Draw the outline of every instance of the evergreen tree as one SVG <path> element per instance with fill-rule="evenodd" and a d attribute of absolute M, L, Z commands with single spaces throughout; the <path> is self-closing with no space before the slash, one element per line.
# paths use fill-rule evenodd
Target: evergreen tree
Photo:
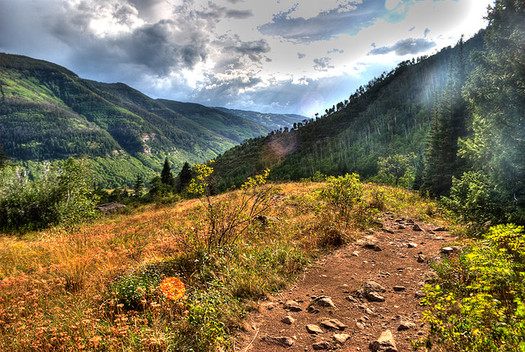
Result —
<path fill-rule="evenodd" d="M 161 182 L 166 185 L 173 186 L 174 184 L 174 178 L 169 162 L 167 158 L 165 158 L 165 160 L 163 168 L 161 174 Z"/>
<path fill-rule="evenodd" d="M 525 52 L 525 2 L 521 0 L 496 0 L 494 6 L 490 7 L 488 17 L 489 23 L 484 38 L 487 54 L 477 56 L 478 65 L 465 90 L 472 116 L 472 136 L 462 142 L 460 154 L 470 162 L 474 169 L 478 170 L 488 177 L 493 188 L 497 191 L 499 204 L 524 211 L 525 207 Z M 525 217 L 514 221 L 525 222 Z"/>
<path fill-rule="evenodd" d="M 193 177 L 193 173 L 191 168 L 188 162 L 185 162 L 181 170 L 178 175 L 179 182 L 178 185 L 178 191 L 179 193 L 183 191 L 187 186 L 190 182 Z"/>
<path fill-rule="evenodd" d="M 7 155 L 4 150 L 2 143 L 0 143 L 0 168 L 7 164 L 7 163 L 9 159 Z"/>
<path fill-rule="evenodd" d="M 141 175 L 137 175 L 137 177 L 134 188 L 134 196 L 137 198 L 141 197 L 143 193 L 144 187 L 144 181 L 142 176 Z"/>

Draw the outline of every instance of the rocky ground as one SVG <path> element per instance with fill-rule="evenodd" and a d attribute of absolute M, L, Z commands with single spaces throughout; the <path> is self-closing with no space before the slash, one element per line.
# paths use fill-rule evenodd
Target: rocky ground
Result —
<path fill-rule="evenodd" d="M 387 352 L 412 350 L 411 340 L 417 340 L 425 335 L 427 327 L 420 321 L 423 308 L 419 304 L 423 296 L 422 287 L 433 275 L 430 263 L 457 249 L 448 246 L 455 238 L 445 229 L 411 219 L 399 218 L 390 213 L 385 213 L 382 230 L 369 231 L 367 236 L 338 250 L 321 260 L 302 277 L 293 287 L 261 303 L 259 311 L 248 318 L 249 331 L 240 336 L 236 350 L 253 352 L 334 350 L 343 351 L 376 351 Z"/>

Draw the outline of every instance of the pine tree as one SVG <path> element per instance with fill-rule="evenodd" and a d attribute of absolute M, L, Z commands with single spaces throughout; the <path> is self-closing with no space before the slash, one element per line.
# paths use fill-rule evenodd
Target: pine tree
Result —
<path fill-rule="evenodd" d="M 142 176 L 141 175 L 137 175 L 137 177 L 134 188 L 134 196 L 137 198 L 141 197 L 143 193 L 144 187 L 144 181 Z"/>
<path fill-rule="evenodd" d="M 165 158 L 163 169 L 161 173 L 161 182 L 166 185 L 173 186 L 174 184 L 174 179 L 169 162 L 167 158 Z"/>
<path fill-rule="evenodd" d="M 178 185 L 178 191 L 179 193 L 183 191 L 187 186 L 190 182 L 193 177 L 193 173 L 191 168 L 188 162 L 185 162 L 181 170 L 178 175 L 179 182 Z"/>

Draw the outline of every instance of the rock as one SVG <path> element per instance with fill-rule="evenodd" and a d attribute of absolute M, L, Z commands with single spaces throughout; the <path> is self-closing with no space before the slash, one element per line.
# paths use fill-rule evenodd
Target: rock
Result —
<path fill-rule="evenodd" d="M 397 227 L 397 229 L 404 230 L 402 229 L 406 229 L 406 226 L 402 224 L 399 224 Z"/>
<path fill-rule="evenodd" d="M 415 328 L 416 324 L 413 323 L 408 321 L 402 320 L 402 322 L 401 320 L 397 329 L 398 331 L 402 331 L 412 329 L 410 328 Z"/>
<path fill-rule="evenodd" d="M 366 329 L 365 328 L 364 324 L 361 322 L 356 322 L 357 329 L 358 328 L 362 330 Z"/>
<path fill-rule="evenodd" d="M 414 220 L 412 219 L 406 219 L 406 223 L 409 224 L 414 224 Z"/>
<path fill-rule="evenodd" d="M 316 314 L 320 312 L 318 309 L 312 306 L 310 306 L 307 308 L 307 312 L 312 314 Z"/>
<path fill-rule="evenodd" d="M 341 344 L 344 344 L 351 336 L 347 334 L 333 334 L 335 335 L 333 337 L 335 341 Z"/>
<path fill-rule="evenodd" d="M 281 322 L 282 322 L 286 324 L 291 325 L 295 322 L 295 319 L 292 317 L 288 315 L 282 319 Z"/>
<path fill-rule="evenodd" d="M 386 292 L 386 290 L 383 286 L 376 282 L 371 280 L 369 280 L 365 282 L 363 287 L 365 292 Z"/>
<path fill-rule="evenodd" d="M 383 230 L 382 228 L 383 232 L 385 232 L 390 234 L 394 234 L 395 232 L 389 229 L 384 228 Z"/>
<path fill-rule="evenodd" d="M 321 296 L 316 299 L 315 300 L 316 303 L 321 306 L 326 307 L 335 307 L 335 305 L 330 297 L 326 296 Z"/>
<path fill-rule="evenodd" d="M 111 202 L 109 203 L 104 203 L 97 206 L 96 205 L 96 209 L 100 211 L 105 215 L 119 212 L 121 210 L 126 208 L 126 205 L 123 204 L 118 202 Z"/>
<path fill-rule="evenodd" d="M 424 297 L 427 295 L 424 292 L 419 290 L 420 291 L 416 291 L 414 295 L 415 298 L 419 299 Z"/>
<path fill-rule="evenodd" d="M 387 331 L 382 332 L 380 336 L 377 340 L 370 343 L 369 347 L 372 352 L 396 352 L 398 351 L 392 334 L 390 330 L 385 330 Z"/>
<path fill-rule="evenodd" d="M 423 231 L 421 227 L 417 224 L 414 224 L 412 228 L 413 231 Z"/>
<path fill-rule="evenodd" d="M 455 250 L 451 247 L 445 247 L 440 250 L 441 253 L 447 255 L 451 255 L 454 251 Z"/>
<path fill-rule="evenodd" d="M 373 302 L 384 302 L 385 300 L 385 298 L 377 293 L 378 292 L 371 291 L 373 292 L 369 292 L 366 294 L 366 298 L 370 301 Z"/>
<path fill-rule="evenodd" d="M 419 245 L 413 242 L 408 243 L 408 248 L 417 248 L 418 246 Z"/>
<path fill-rule="evenodd" d="M 314 350 L 326 350 L 330 348 L 330 343 L 326 341 L 319 341 L 321 342 L 314 343 L 312 346 Z"/>
<path fill-rule="evenodd" d="M 378 246 L 379 241 L 376 237 L 372 235 L 368 235 L 358 242 L 363 248 L 370 249 L 376 251 L 381 251 L 382 249 Z"/>
<path fill-rule="evenodd" d="M 349 301 L 354 303 L 358 303 L 357 299 L 356 299 L 352 296 L 348 296 L 344 298 Z"/>
<path fill-rule="evenodd" d="M 317 325 L 313 324 L 309 324 L 305 326 L 308 333 L 313 334 L 322 334 L 323 332 L 323 330 Z"/>
<path fill-rule="evenodd" d="M 337 319 L 327 319 L 329 320 L 324 320 L 320 323 L 321 325 L 322 326 L 328 329 L 341 330 L 343 330 L 348 327 L 348 326 L 343 323 Z"/>
<path fill-rule="evenodd" d="M 394 291 L 399 292 L 401 292 L 406 291 L 406 287 L 404 286 L 398 285 L 400 286 L 395 286 L 393 287 Z"/>
<path fill-rule="evenodd" d="M 424 263 L 426 261 L 426 257 L 421 253 L 418 253 L 417 260 L 417 262 L 422 263 Z"/>
<path fill-rule="evenodd" d="M 288 347 L 292 346 L 294 344 L 294 340 L 292 338 L 288 337 L 278 337 L 266 336 L 261 339 L 266 342 L 283 346 Z"/>
<path fill-rule="evenodd" d="M 284 304 L 284 309 L 286 309 L 292 312 L 298 312 L 302 311 L 302 309 L 296 301 L 292 300 L 286 300 Z"/>
<path fill-rule="evenodd" d="M 358 251 L 354 251 L 350 254 L 353 256 L 358 257 L 359 256 L 359 252 Z"/>
<path fill-rule="evenodd" d="M 439 227 L 434 229 L 433 230 L 433 231 L 438 232 L 448 231 L 449 230 L 445 227 Z"/>

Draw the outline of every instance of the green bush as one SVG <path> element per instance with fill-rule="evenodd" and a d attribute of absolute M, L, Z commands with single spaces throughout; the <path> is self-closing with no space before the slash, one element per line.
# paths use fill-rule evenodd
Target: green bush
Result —
<path fill-rule="evenodd" d="M 424 343 L 429 347 L 437 343 L 449 352 L 460 351 L 525 351 L 525 241 L 523 227 L 510 224 L 493 226 L 485 238 L 475 242 L 457 258 L 453 257 L 436 266 L 438 281 L 436 285 L 427 287 L 427 295 L 422 303 L 431 307 L 424 315 L 425 320 L 430 323 L 430 334 Z"/>
<path fill-rule="evenodd" d="M 90 188 L 90 171 L 84 161 L 78 161 L 71 158 L 66 161 L 46 166 L 39 175 L 30 178 L 23 168 L 10 165 L 0 169 L 0 227 L 4 230 L 27 230 L 45 227 L 53 224 L 66 223 L 76 223 L 85 219 L 94 218 L 97 214 L 95 207 L 97 198 Z"/>

